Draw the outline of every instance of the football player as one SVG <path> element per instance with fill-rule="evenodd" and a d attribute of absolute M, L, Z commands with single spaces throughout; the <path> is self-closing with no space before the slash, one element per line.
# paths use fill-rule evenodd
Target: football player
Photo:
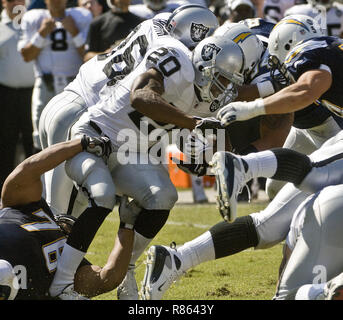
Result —
<path fill-rule="evenodd" d="M 56 269 L 57 262 L 60 257 L 74 220 L 68 216 L 54 216 L 42 195 L 41 175 L 57 165 L 83 151 L 100 155 L 107 152 L 108 145 L 107 140 L 85 137 L 54 145 L 28 158 L 18 165 L 5 181 L 1 196 L 0 215 L 0 299 L 17 299 L 32 300 L 51 299 L 48 291 Z M 118 238 L 106 265 L 102 268 L 90 264 L 86 261 L 82 262 L 75 276 L 75 290 L 89 297 L 112 290 L 121 282 L 126 272 L 120 272 L 122 265 L 128 263 L 130 256 L 121 246 L 132 247 L 134 234 L 132 230 L 123 230 L 118 233 Z M 135 214 L 139 212 L 135 203 L 129 204 L 123 202 L 121 217 L 127 223 L 134 223 Z M 68 295 L 68 299 L 76 300 L 85 298 L 74 291 L 72 286 L 64 290 L 73 293 Z M 58 299 L 65 299 L 61 295 Z"/>
<path fill-rule="evenodd" d="M 167 13 L 160 14 L 153 19 L 145 21 L 138 26 L 125 40 L 110 53 L 97 56 L 82 65 L 74 81 L 67 86 L 63 92 L 52 99 L 44 109 L 41 118 L 39 127 L 41 143 L 43 148 L 55 143 L 67 140 L 70 127 L 89 107 L 96 104 L 99 100 L 99 93 L 102 87 L 114 83 L 128 74 L 141 62 L 146 51 L 150 49 L 154 44 L 170 32 L 185 45 L 190 48 L 207 36 L 211 35 L 218 26 L 217 20 L 213 13 L 206 8 L 193 5 L 178 8 L 173 14 Z M 45 175 L 46 200 L 55 212 L 65 212 L 77 217 L 82 211 L 87 202 L 82 193 L 76 193 L 71 180 L 66 176 L 63 165 Z M 202 32 L 199 37 L 195 37 L 195 29 Z M 169 32 L 165 29 L 167 25 Z"/>
<path fill-rule="evenodd" d="M 77 73 L 79 68 L 83 62 L 84 45 L 92 16 L 88 10 L 76 7 L 66 9 L 67 0 L 46 0 L 47 9 L 30 10 L 24 14 L 21 25 L 22 35 L 18 47 L 25 61 L 35 61 L 35 82 L 32 99 L 32 115 L 34 148 L 41 149 L 38 130 L 39 121 L 41 113 L 45 106 L 52 97 L 61 92 L 69 82 L 73 80 Z"/>

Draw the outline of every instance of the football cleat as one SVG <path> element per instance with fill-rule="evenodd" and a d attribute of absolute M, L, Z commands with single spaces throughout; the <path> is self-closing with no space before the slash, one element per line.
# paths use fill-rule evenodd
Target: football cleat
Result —
<path fill-rule="evenodd" d="M 327 282 L 324 288 L 324 300 L 343 300 L 343 273 L 339 274 L 339 275 Z"/>
<path fill-rule="evenodd" d="M 117 296 L 118 300 L 138 300 L 138 289 L 135 277 L 135 265 L 129 265 L 127 273 L 121 284 L 118 286 L 117 291 Z"/>
<path fill-rule="evenodd" d="M 182 265 L 182 261 L 176 249 L 172 249 L 165 246 L 160 246 L 159 245 L 150 247 L 147 253 L 146 265 L 146 269 L 141 288 L 140 295 L 141 300 L 161 300 L 167 289 L 179 278 L 184 274 L 181 267 Z"/>
<path fill-rule="evenodd" d="M 74 290 L 74 286 L 75 285 L 71 284 L 67 286 L 62 290 L 62 291 L 56 298 L 60 300 L 91 300 L 87 298 L 78 293 Z"/>
<path fill-rule="evenodd" d="M 236 219 L 237 213 L 237 197 L 238 195 L 246 184 L 246 176 L 243 162 L 241 158 L 228 152 L 216 152 L 213 156 L 210 165 L 215 176 L 218 193 L 217 202 L 220 213 L 225 221 L 232 222 Z"/>

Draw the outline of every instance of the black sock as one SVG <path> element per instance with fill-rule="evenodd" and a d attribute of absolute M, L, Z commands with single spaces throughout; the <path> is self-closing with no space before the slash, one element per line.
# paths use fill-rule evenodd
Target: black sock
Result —
<path fill-rule="evenodd" d="M 71 232 L 68 237 L 67 243 L 74 248 L 87 253 L 89 246 L 93 240 L 98 230 L 108 214 L 112 211 L 111 210 L 103 207 L 90 207 L 85 210 L 76 221 L 73 226 Z"/>
<path fill-rule="evenodd" d="M 214 245 L 215 251 L 215 258 L 217 259 L 228 256 L 234 254 L 251 247 L 255 247 L 258 243 L 258 239 L 256 230 L 251 217 L 250 216 L 238 217 L 233 223 L 228 223 L 224 221 L 217 224 L 210 229 Z"/>
<path fill-rule="evenodd" d="M 170 210 L 151 210 L 143 209 L 139 214 L 136 220 L 134 227 L 135 231 L 147 238 L 150 239 L 154 238 L 167 221 L 169 214 Z"/>
<path fill-rule="evenodd" d="M 272 179 L 290 182 L 294 183 L 296 185 L 300 184 L 302 181 L 311 170 L 312 168 L 312 163 L 309 157 L 306 155 L 290 149 L 282 148 L 278 148 L 270 150 L 275 154 L 277 161 L 277 169 L 275 174 Z"/>

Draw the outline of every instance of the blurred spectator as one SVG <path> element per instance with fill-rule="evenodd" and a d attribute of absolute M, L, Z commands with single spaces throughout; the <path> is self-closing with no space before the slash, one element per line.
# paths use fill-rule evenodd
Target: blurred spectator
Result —
<path fill-rule="evenodd" d="M 138 24 L 144 20 L 128 11 L 130 0 L 107 0 L 107 4 L 110 6 L 110 10 L 95 18 L 91 23 L 86 44 L 86 54 L 84 60 L 86 61 L 98 54 L 107 51 L 119 41 L 125 38 Z"/>
<path fill-rule="evenodd" d="M 34 147 L 39 150 L 40 146 L 38 131 L 39 120 L 42 110 L 51 98 L 63 90 L 66 85 L 74 78 L 83 62 L 84 46 L 92 16 L 90 12 L 83 8 L 66 8 L 67 0 L 45 0 L 48 9 L 40 9 L 27 11 L 22 18 L 22 37 L 18 44 L 18 51 L 19 49 L 26 62 L 34 60 L 35 82 L 32 98 L 32 115 Z"/>
<path fill-rule="evenodd" d="M 129 11 L 134 14 L 142 18 L 143 19 L 150 19 L 154 17 L 156 15 L 163 12 L 170 12 L 174 11 L 178 6 L 179 8 L 179 4 L 175 3 L 168 3 L 167 0 L 143 0 L 143 4 L 131 5 L 129 7 Z"/>
<path fill-rule="evenodd" d="M 249 0 L 228 0 L 227 3 L 225 14 L 221 14 L 221 24 L 226 21 L 235 22 L 233 23 L 238 22 L 242 20 L 255 17 L 255 7 L 251 1 Z"/>
<path fill-rule="evenodd" d="M 28 10 L 35 9 L 46 9 L 46 4 L 45 0 L 31 0 L 29 6 L 28 5 Z M 67 3 L 66 7 L 74 7 L 78 5 L 77 2 L 77 0 L 68 0 Z"/>
<path fill-rule="evenodd" d="M 263 10 L 263 17 L 266 21 L 276 23 L 283 18 L 286 10 L 297 4 L 303 3 L 306 1 L 304 0 L 266 0 L 264 1 Z"/>
<path fill-rule="evenodd" d="M 78 0 L 78 6 L 81 7 L 82 7 L 88 10 L 92 13 L 93 17 L 96 17 L 104 13 L 109 10 L 108 6 L 107 5 L 106 0 Z"/>
<path fill-rule="evenodd" d="M 24 156 L 29 157 L 32 153 L 33 149 L 32 134 L 31 109 L 31 102 L 32 90 L 34 82 L 33 63 L 26 63 L 20 54 L 17 50 L 20 28 L 18 24 L 20 21 L 17 16 L 22 12 L 14 10 L 15 7 L 21 5 L 24 9 L 25 0 L 2 0 L 3 11 L 1 12 L 0 33 L 0 86 L 1 108 L 0 143 L 1 164 L 0 169 L 0 195 L 4 180 L 16 165 L 15 160 L 16 148 L 20 139 L 23 145 Z"/>

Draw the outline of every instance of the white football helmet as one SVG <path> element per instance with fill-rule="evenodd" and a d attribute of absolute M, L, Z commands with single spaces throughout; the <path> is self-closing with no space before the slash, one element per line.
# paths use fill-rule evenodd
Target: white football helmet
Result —
<path fill-rule="evenodd" d="M 19 284 L 16 276 L 14 273 L 12 265 L 6 260 L 1 259 L 0 262 L 0 300 L 14 300 L 18 292 Z"/>
<path fill-rule="evenodd" d="M 143 2 L 146 6 L 154 11 L 158 11 L 163 9 L 166 6 L 167 0 L 143 0 Z"/>
<path fill-rule="evenodd" d="M 205 39 L 198 44 L 194 50 L 192 60 L 195 73 L 195 86 L 199 89 L 202 100 L 211 104 L 210 109 L 218 109 L 231 102 L 237 97 L 237 92 L 236 85 L 242 85 L 244 81 L 244 77 L 243 73 L 244 67 L 244 55 L 240 46 L 231 40 L 221 37 L 212 36 Z"/>
<path fill-rule="evenodd" d="M 289 82 L 290 75 L 286 70 L 284 63 L 287 56 L 294 47 L 302 41 L 316 37 L 324 36 L 323 31 L 317 22 L 311 17 L 304 15 L 291 15 L 284 18 L 277 23 L 273 29 L 269 37 L 268 49 L 269 51 L 269 59 L 268 64 L 271 69 L 272 77 L 276 69 L 280 72 L 281 76 L 284 77 L 283 81 Z"/>
<path fill-rule="evenodd" d="M 262 41 L 246 26 L 241 23 L 225 23 L 220 27 L 218 28 L 214 35 L 222 36 L 233 41 L 238 44 L 241 48 L 244 54 L 245 59 L 245 63 L 244 72 L 245 80 L 248 80 L 251 73 L 257 64 L 259 63 L 264 52 L 264 47 Z"/>
<path fill-rule="evenodd" d="M 182 42 L 186 46 L 191 50 L 202 40 L 207 37 L 212 35 L 215 30 L 218 26 L 218 21 L 216 17 L 212 11 L 205 7 L 198 5 L 183 5 L 174 10 L 167 22 L 166 28 L 170 35 Z"/>

